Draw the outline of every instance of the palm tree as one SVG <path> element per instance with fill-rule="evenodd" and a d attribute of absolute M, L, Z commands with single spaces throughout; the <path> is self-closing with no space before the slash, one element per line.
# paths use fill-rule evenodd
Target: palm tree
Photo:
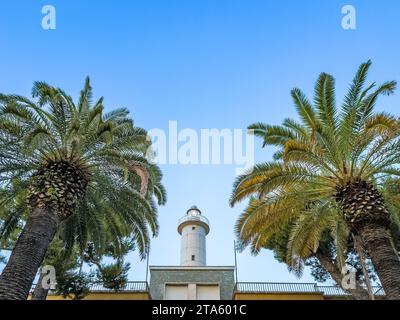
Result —
<path fill-rule="evenodd" d="M 161 171 L 145 158 L 150 144 L 145 130 L 135 127 L 126 110 L 120 108 L 104 115 L 103 98 L 99 99 L 96 103 L 92 103 L 92 89 L 88 78 L 76 104 L 64 91 L 41 82 L 35 83 L 32 92 L 36 102 L 17 95 L 0 95 L 0 139 L 2 143 L 0 162 L 0 181 L 6 185 L 13 179 L 17 178 L 28 182 L 27 202 L 30 209 L 25 224 L 7 264 L 0 277 L 0 299 L 26 299 L 36 273 L 44 258 L 48 246 L 60 228 L 65 228 L 64 233 L 70 243 L 77 235 L 76 230 L 70 230 L 67 226 L 82 225 L 73 223 L 63 224 L 67 220 L 79 219 L 82 215 L 75 215 L 75 211 L 84 212 L 89 219 L 83 226 L 98 225 L 103 221 L 96 212 L 104 212 L 112 225 L 113 221 L 122 220 L 138 232 L 133 233 L 134 240 L 145 250 L 150 231 L 156 236 L 158 228 L 156 211 L 158 205 L 165 204 L 165 191 L 161 183 Z M 98 231 L 97 236 L 100 242 L 103 234 Z M 85 237 L 87 233 L 81 232 L 79 236 Z M 87 242 L 82 238 L 81 243 Z"/>
<path fill-rule="evenodd" d="M 400 172 L 396 167 L 400 160 L 399 123 L 394 117 L 386 113 L 375 113 L 374 108 L 379 96 L 383 94 L 389 95 L 395 90 L 396 82 L 391 81 L 378 86 L 374 83 L 364 88 L 367 72 L 372 62 L 368 61 L 360 66 L 339 111 L 335 105 L 335 78 L 325 73 L 320 74 L 316 84 L 313 104 L 309 101 L 300 89 L 295 89 L 291 92 L 300 120 L 286 119 L 281 126 L 274 126 L 258 123 L 248 127 L 264 140 L 264 146 L 271 145 L 278 147 L 273 161 L 257 165 L 252 170 L 236 179 L 231 200 L 231 206 L 252 194 L 264 201 L 264 211 L 262 205 L 257 213 L 269 221 L 271 227 L 285 223 L 302 212 L 314 210 L 314 206 L 323 203 L 327 209 L 338 208 L 350 232 L 359 237 L 367 249 L 388 298 L 393 299 L 400 299 L 400 261 L 392 245 L 392 240 L 388 231 L 390 223 L 389 204 L 378 188 L 386 177 L 399 176 Z"/>
<path fill-rule="evenodd" d="M 99 211 L 93 212 L 89 209 L 79 205 L 74 214 L 75 219 L 69 218 L 62 222 L 58 232 L 48 249 L 44 260 L 43 265 L 51 265 L 55 267 L 56 274 L 60 276 L 69 270 L 68 265 L 78 257 L 82 257 L 84 249 L 89 245 L 94 246 L 99 254 L 100 260 L 104 253 L 109 251 L 111 243 L 114 251 L 120 259 L 127 254 L 127 239 L 139 237 L 140 241 L 131 241 L 133 249 L 137 247 L 141 258 L 144 259 L 146 255 L 146 249 L 150 244 L 150 239 L 147 234 L 146 230 L 142 230 L 122 219 L 113 212 L 107 211 L 102 208 Z M 14 179 L 7 188 L 0 189 L 0 250 L 13 248 L 29 213 L 29 209 L 26 203 L 27 183 L 23 182 L 18 179 Z M 32 300 L 45 300 L 49 291 L 42 287 L 42 280 L 44 275 L 41 273 L 32 296 Z M 94 208 L 96 203 L 92 203 L 87 199 L 89 203 L 88 207 Z"/>
<path fill-rule="evenodd" d="M 42 266 L 51 265 L 55 267 L 56 275 L 62 277 L 74 268 L 68 267 L 68 263 L 80 260 L 80 271 L 85 261 L 84 257 L 88 247 L 92 248 L 96 251 L 99 262 L 105 257 L 111 256 L 119 261 L 123 260 L 124 256 L 133 251 L 138 247 L 139 253 L 143 260 L 146 255 L 146 251 L 150 244 L 150 238 L 144 239 L 145 247 L 142 247 L 135 239 L 135 235 L 141 232 L 146 234 L 146 230 L 140 230 L 134 227 L 132 231 L 132 226 L 125 223 L 111 223 L 105 219 L 100 225 L 94 225 L 85 227 L 85 220 L 71 221 L 68 219 L 62 223 L 66 226 L 61 227 L 48 249 Z M 49 291 L 42 286 L 42 280 L 45 275 L 41 273 L 32 296 L 32 300 L 45 300 Z M 66 233 L 67 229 L 69 233 L 77 235 L 71 244 Z M 100 215 L 112 214 L 109 212 L 99 212 Z M 73 215 L 77 215 L 81 213 L 78 209 Z M 87 227 L 87 235 L 82 234 Z M 101 234 L 102 239 L 97 238 L 97 234 Z M 81 243 L 84 238 L 86 243 Z"/>
<path fill-rule="evenodd" d="M 350 259 L 356 259 L 361 270 L 360 274 L 356 272 L 356 283 L 354 288 L 343 288 L 347 291 L 356 299 L 368 299 L 368 294 L 371 299 L 375 299 L 369 276 L 364 248 L 360 242 L 356 241 L 356 237 L 349 232 L 338 210 L 326 210 L 326 208 L 316 205 L 313 209 L 305 212 L 291 225 L 288 239 L 286 261 L 294 271 L 302 271 L 302 263 L 311 257 L 315 257 L 326 271 L 330 274 L 331 278 L 341 287 L 343 278 L 342 271 Z M 362 276 L 368 292 L 362 287 L 360 279 Z"/>
<path fill-rule="evenodd" d="M 78 267 L 80 258 L 82 255 L 77 245 L 72 249 L 66 250 L 65 243 L 56 235 L 51 243 L 48 248 L 43 262 L 43 266 L 51 265 L 55 268 L 57 287 L 58 288 L 60 278 L 63 278 L 63 275 L 67 273 L 72 271 Z M 40 272 L 39 277 L 33 292 L 32 293 L 32 300 L 46 300 L 49 290 L 48 288 L 44 288 L 42 283 L 44 279 L 45 274 Z"/>
<path fill-rule="evenodd" d="M 252 254 L 256 255 L 264 248 L 273 250 L 277 260 L 287 264 L 289 271 L 294 272 L 299 278 L 302 274 L 303 268 L 312 260 L 317 262 L 340 287 L 342 279 L 342 269 L 352 248 L 348 243 L 349 233 L 337 210 L 331 210 L 321 203 L 313 205 L 313 210 L 306 210 L 283 225 L 272 224 L 264 213 L 272 214 L 274 209 L 273 203 L 267 210 L 263 200 L 252 198 L 246 208 L 237 221 L 235 229 L 240 250 L 250 245 Z M 355 288 L 344 289 L 356 299 L 368 299 L 368 294 L 362 286 L 358 276 Z"/>

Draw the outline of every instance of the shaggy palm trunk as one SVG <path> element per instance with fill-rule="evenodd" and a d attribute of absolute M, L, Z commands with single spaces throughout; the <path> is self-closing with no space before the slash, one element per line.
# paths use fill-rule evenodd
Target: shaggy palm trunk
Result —
<path fill-rule="evenodd" d="M 77 203 L 82 200 L 85 194 L 88 182 L 87 175 L 77 164 L 62 160 L 58 161 L 50 161 L 36 172 L 32 179 L 27 199 L 29 206 L 32 210 L 28 218 L 25 226 L 15 246 L 8 263 L 0 277 L 0 299 L 16 299 L 20 300 L 28 297 L 31 286 L 38 269 L 43 262 L 47 249 L 54 237 L 57 231 L 60 222 L 72 215 Z"/>
<path fill-rule="evenodd" d="M 330 257 L 326 255 L 319 249 L 316 253 L 316 257 L 324 268 L 330 275 L 335 282 L 336 282 L 338 286 L 341 286 L 343 276 L 342 275 L 336 264 L 332 261 Z M 346 289 L 346 291 L 352 295 L 355 300 L 368 300 L 369 296 L 367 292 L 360 284 L 358 280 L 356 280 L 356 285 L 355 289 Z"/>
<path fill-rule="evenodd" d="M 373 264 L 379 276 L 383 288 L 388 299 L 400 300 L 400 261 L 393 247 L 386 228 L 379 225 L 365 225 L 359 232 L 359 233 L 367 248 Z"/>
<path fill-rule="evenodd" d="M 45 275 L 44 273 L 40 273 L 40 276 L 38 281 L 35 287 L 35 289 L 32 295 L 32 300 L 46 300 L 49 290 L 43 288 L 42 283 L 43 280 Z"/>
<path fill-rule="evenodd" d="M 0 300 L 27 300 L 32 284 L 38 269 L 42 263 L 48 247 L 56 232 L 59 222 L 56 215 L 49 209 L 39 208 L 35 208 L 30 215 L 10 257 L 8 263 L 4 269 L 0 277 Z"/>
<path fill-rule="evenodd" d="M 336 200 L 343 210 L 344 217 L 351 232 L 357 236 L 360 236 L 371 258 L 371 260 L 378 275 L 386 295 L 387 299 L 400 299 L 400 260 L 392 244 L 388 231 L 390 223 L 389 214 L 382 196 L 371 183 L 361 180 L 357 180 L 348 183 L 345 187 L 337 192 L 336 196 Z"/>

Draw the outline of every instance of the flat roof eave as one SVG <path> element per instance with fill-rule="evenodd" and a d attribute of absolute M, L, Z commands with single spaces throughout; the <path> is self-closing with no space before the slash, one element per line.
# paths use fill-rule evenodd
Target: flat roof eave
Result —
<path fill-rule="evenodd" d="M 149 266 L 149 269 L 152 270 L 233 270 L 236 268 L 233 266 Z"/>

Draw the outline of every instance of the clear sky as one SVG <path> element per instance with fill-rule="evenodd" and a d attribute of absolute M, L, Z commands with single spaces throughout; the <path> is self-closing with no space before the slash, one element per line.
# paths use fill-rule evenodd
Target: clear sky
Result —
<path fill-rule="evenodd" d="M 258 121 L 278 124 L 286 117 L 295 115 L 289 93 L 293 87 L 301 87 L 311 96 L 317 75 L 323 71 L 333 74 L 337 80 L 337 93 L 340 100 L 359 64 L 371 58 L 374 62 L 369 79 L 375 81 L 400 80 L 399 42 L 400 28 L 400 3 L 396 0 L 364 1 L 308 0 L 297 1 L 241 0 L 176 0 L 118 1 L 48 0 L 44 1 L 24 0 L 1 0 L 0 5 L 0 92 L 29 95 L 32 84 L 37 79 L 61 87 L 76 98 L 87 74 L 91 77 L 95 96 L 104 96 L 107 109 L 124 106 L 130 109 L 137 125 L 147 129 L 158 128 L 167 130 L 169 120 L 178 120 L 178 129 L 226 128 L 239 129 Z M 234 265 L 233 224 L 244 206 L 228 207 L 228 201 L 235 175 L 235 165 L 163 165 L 164 183 L 168 192 L 168 204 L 159 210 L 160 234 L 152 243 L 150 265 L 179 265 L 179 236 L 176 230 L 177 220 L 195 203 L 211 221 L 211 231 L 207 239 L 207 257 L 209 265 Z M 246 251 L 238 255 L 238 272 L 240 281 L 288 281 L 314 282 L 307 271 L 300 280 L 294 277 L 266 251 L 255 258 Z M 56 8 L 57 30 L 42 30 L 42 7 L 49 4 Z M 356 9 L 356 30 L 343 30 L 341 7 L 351 3 Z M 146 263 L 138 260 L 137 253 L 128 256 L 132 266 L 130 280 L 144 280 Z M 397 92 L 393 97 L 382 99 L 379 107 L 398 115 L 399 97 Z M 261 149 L 261 143 L 256 139 L 256 162 L 270 160 L 272 150 Z"/>

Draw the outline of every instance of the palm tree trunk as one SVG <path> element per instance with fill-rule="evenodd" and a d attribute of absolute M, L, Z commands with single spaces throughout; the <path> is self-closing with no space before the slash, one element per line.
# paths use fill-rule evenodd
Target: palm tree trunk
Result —
<path fill-rule="evenodd" d="M 35 276 L 45 256 L 47 249 L 57 230 L 59 222 L 57 215 L 49 208 L 40 208 L 36 207 L 32 211 L 9 259 L 8 263 L 4 269 L 0 277 L 0 300 L 27 300 Z"/>
<path fill-rule="evenodd" d="M 335 282 L 336 282 L 338 286 L 341 286 L 342 279 L 343 277 L 340 271 L 336 265 L 330 258 L 321 251 L 319 249 L 316 253 L 316 256 L 319 261 L 324 268 L 330 275 Z M 369 296 L 367 292 L 360 284 L 358 280 L 356 280 L 356 288 L 354 289 L 348 289 L 344 290 L 346 291 L 352 295 L 356 300 L 368 300 Z"/>
<path fill-rule="evenodd" d="M 40 276 L 38 282 L 35 287 L 35 289 L 32 295 L 32 300 L 46 300 L 49 290 L 43 288 L 42 283 L 43 280 L 45 275 L 44 273 L 40 273 Z"/>
<path fill-rule="evenodd" d="M 366 224 L 358 231 L 368 251 L 383 288 L 388 299 L 400 300 L 400 260 L 392 245 L 387 231 L 385 227 L 378 224 Z"/>

